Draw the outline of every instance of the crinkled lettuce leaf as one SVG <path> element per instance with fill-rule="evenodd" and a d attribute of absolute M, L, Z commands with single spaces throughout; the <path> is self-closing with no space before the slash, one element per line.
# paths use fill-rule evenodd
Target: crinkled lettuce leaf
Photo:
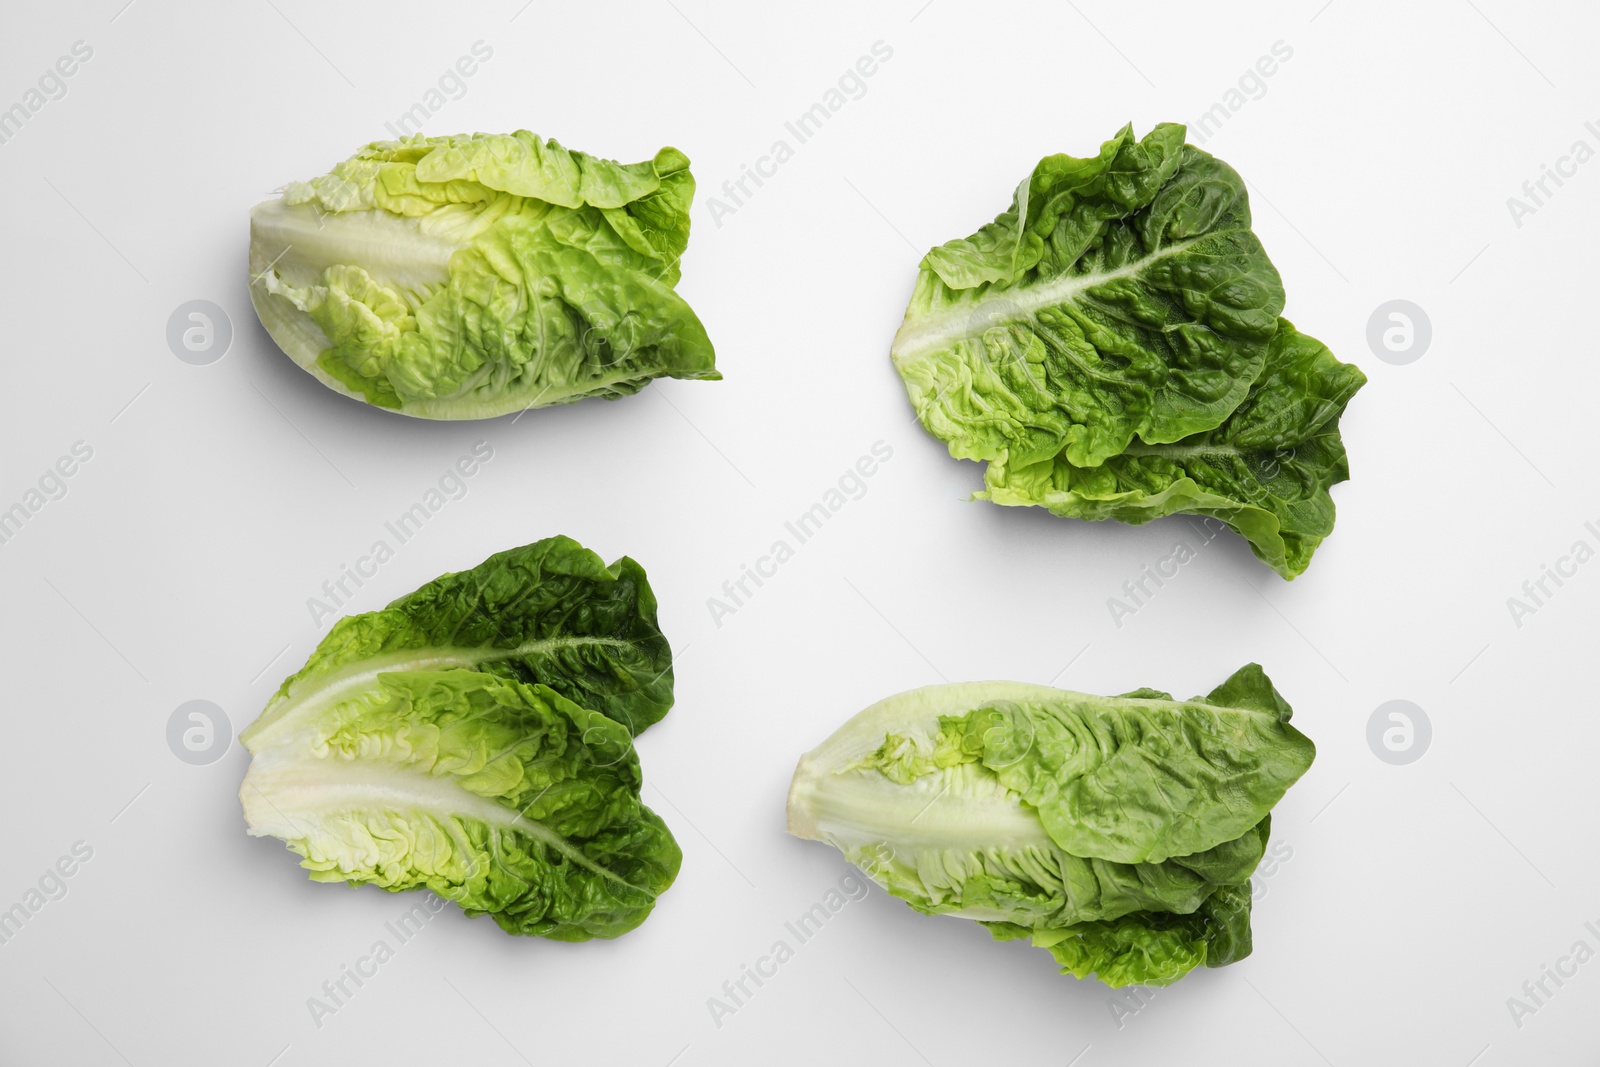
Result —
<path fill-rule="evenodd" d="M 673 701 L 671 651 L 656 622 L 656 603 L 642 568 L 626 557 L 610 565 L 568 537 L 554 537 L 494 555 L 468 571 L 443 575 L 381 610 L 342 618 L 239 738 L 253 757 L 240 794 L 250 834 L 284 839 L 316 880 L 371 884 L 393 891 L 427 887 L 473 914 L 490 914 L 506 931 L 569 940 L 617 936 L 641 923 L 678 872 L 680 851 L 663 822 L 640 802 L 641 773 L 631 738 L 666 713 Z"/>
<path fill-rule="evenodd" d="M 1134 525 L 1177 512 L 1210 516 L 1224 522 L 1246 538 L 1256 556 L 1287 579 L 1304 572 L 1317 545 L 1332 531 L 1336 514 L 1329 487 L 1348 478 L 1348 462 L 1337 424 L 1348 402 L 1367 379 L 1358 368 L 1338 361 L 1320 341 L 1300 333 L 1285 319 L 1270 344 L 1265 367 L 1245 399 L 1220 426 L 1168 444 L 1131 444 L 1125 452 L 1087 469 L 1074 464 L 1065 452 L 1030 463 L 1002 460 L 991 462 L 985 470 L 985 489 L 975 496 L 1005 505 L 1041 506 L 1058 515 L 1089 520 L 1113 519 Z"/>
<path fill-rule="evenodd" d="M 1285 300 L 1279 277 L 1252 231 L 1246 187 L 1232 168 L 1184 142 L 1185 127 L 1163 123 L 1138 140 L 1128 125 L 1091 157 L 1046 156 L 1016 190 L 1011 207 L 972 236 L 934 248 L 926 257 L 891 355 L 921 422 L 956 458 L 1032 462 L 1063 452 L 1077 465 L 1094 466 L 1135 442 L 1172 442 L 1219 424 L 1241 401 L 1259 371 Z"/>
<path fill-rule="evenodd" d="M 652 160 L 626 165 L 576 152 L 525 130 L 508 135 L 416 136 L 370 144 L 323 176 L 287 186 L 282 196 L 252 211 L 251 295 L 259 316 L 273 338 L 298 363 L 337 391 L 409 415 L 440 419 L 481 418 L 595 396 L 614 398 L 637 391 L 657 376 L 715 380 L 714 351 L 697 316 L 675 291 L 688 234 L 694 184 L 685 155 L 665 147 Z"/>
<path fill-rule="evenodd" d="M 1250 917 L 1252 898 L 1249 883 L 1220 886 L 1192 913 L 1150 911 L 1129 914 L 1114 920 L 1057 928 L 1031 928 L 1010 923 L 985 923 L 996 940 L 1029 939 L 1034 946 L 1047 949 L 1061 966 L 1063 973 L 1082 979 L 1092 974 L 1113 989 L 1129 985 L 1156 987 L 1172 984 L 1198 966 L 1221 967 L 1250 955 L 1252 948 Z"/>
<path fill-rule="evenodd" d="M 789 832 L 831 844 L 888 891 L 922 913 L 960 916 L 984 923 L 999 937 L 1029 937 L 1080 978 L 1092 972 L 1109 984 L 1163 984 L 1202 964 L 1220 966 L 1250 952 L 1248 882 L 1268 842 L 1271 809 L 1309 767 L 1316 753 L 1311 742 L 1289 724 L 1293 712 L 1258 665 L 1250 663 L 1206 696 L 1183 701 L 1151 689 L 1109 698 L 1007 681 L 933 686 L 889 698 L 860 713 L 799 762 L 788 798 Z"/>
<path fill-rule="evenodd" d="M 610 565 L 572 539 L 560 535 L 494 555 L 472 569 L 439 577 L 381 610 L 339 619 L 314 651 L 303 668 L 285 680 L 260 717 L 240 737 L 248 743 L 254 735 L 272 731 L 279 719 L 339 702 L 349 692 L 363 690 L 382 672 L 460 667 L 547 686 L 581 706 L 605 714 L 636 734 L 664 716 L 674 701 L 671 647 L 657 625 L 657 604 L 642 566 L 626 556 Z"/>
<path fill-rule="evenodd" d="M 469 915 L 489 914 L 506 931 L 568 941 L 613 937 L 639 926 L 677 875 L 682 854 L 663 821 L 640 802 L 641 771 L 627 727 L 603 714 L 580 707 L 552 689 L 466 669 L 384 671 L 341 690 L 336 700 L 298 705 L 247 738 L 253 760 L 239 792 L 250 834 L 282 838 L 316 880 L 375 885 L 394 892 L 425 887 L 459 904 Z"/>
<path fill-rule="evenodd" d="M 1335 521 L 1329 487 L 1349 476 L 1338 420 L 1365 377 L 1280 317 L 1285 298 L 1278 276 L 1253 233 L 1245 184 L 1230 167 L 1184 141 L 1185 127 L 1163 123 L 1138 140 L 1126 126 L 1092 158 L 1048 156 L 1016 190 L 1011 208 L 975 234 L 929 251 L 891 355 L 922 425 L 957 457 L 986 462 L 985 489 L 975 497 L 1007 505 L 1042 506 L 1061 516 L 1139 523 L 1176 512 L 1216 517 L 1245 536 L 1258 557 L 1289 580 L 1301 573 Z"/>

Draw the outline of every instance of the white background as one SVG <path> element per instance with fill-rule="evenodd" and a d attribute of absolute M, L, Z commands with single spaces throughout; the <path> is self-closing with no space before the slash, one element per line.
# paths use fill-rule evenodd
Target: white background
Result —
<path fill-rule="evenodd" d="M 1600 120 L 1594 14 L 1551 2 L 1153 4 L 904 2 L 790 7 L 684 0 L 608 5 L 238 3 L 99 0 L 8 8 L 0 38 L 0 107 L 10 106 L 79 39 L 94 55 L 0 152 L 0 292 L 5 342 L 0 508 L 15 502 L 78 440 L 95 454 L 0 552 L 4 671 L 2 909 L 80 840 L 94 855 L 0 952 L 0 1062 L 85 1065 L 964 1063 L 1584 1064 L 1599 1055 L 1600 962 L 1589 962 L 1518 1028 L 1505 1002 L 1597 924 L 1595 642 L 1600 563 L 1590 563 L 1517 628 L 1505 602 L 1600 519 L 1593 446 L 1596 161 L 1516 225 L 1505 202 Z M 445 911 L 318 1029 L 306 1001 L 365 952 L 411 899 L 311 883 L 277 841 L 247 838 L 235 795 L 246 754 L 193 768 L 168 751 L 165 723 L 182 701 L 214 700 L 240 730 L 322 636 L 305 603 L 480 438 L 495 457 L 358 595 L 364 611 L 495 551 L 559 532 L 647 567 L 678 657 L 676 710 L 640 740 L 647 794 L 684 847 L 683 873 L 644 926 L 616 942 L 554 945 Z M 1372 378 L 1343 421 L 1354 480 L 1335 489 L 1339 526 L 1301 579 L 1285 584 L 1231 536 L 1217 540 L 1119 629 L 1105 602 L 1190 528 L 1080 523 L 963 500 L 981 476 L 916 427 L 886 353 L 925 249 L 987 222 L 1042 154 L 1088 154 L 1125 122 L 1194 121 L 1280 40 L 1294 53 L 1205 145 L 1250 180 L 1258 232 L 1286 281 L 1289 317 Z M 1294 848 L 1257 903 L 1255 955 L 1232 968 L 1197 973 L 1119 1021 L 1104 986 L 1057 975 L 1047 954 L 958 921 L 922 918 L 879 891 L 848 906 L 719 1029 L 706 1002 L 850 870 L 833 850 L 783 834 L 783 797 L 795 758 L 870 701 L 940 679 L 1014 678 L 1106 693 L 1144 686 L 1203 693 L 1247 660 L 1263 662 L 1319 748 L 1317 763 L 1274 812 L 1275 839 Z M 250 312 L 245 269 L 248 209 L 285 181 L 319 174 L 385 129 L 480 39 L 494 54 L 427 126 L 430 133 L 525 128 L 627 162 L 670 142 L 690 155 L 701 186 L 681 289 L 709 327 L 726 381 L 656 383 L 639 395 L 474 424 L 428 424 L 372 410 L 324 389 L 277 351 Z M 894 457 L 749 603 L 715 627 L 706 603 L 880 439 Z M 755 195 L 716 225 L 706 203 L 881 39 L 894 57 Z M 164 340 L 171 311 L 197 297 L 223 305 L 235 327 L 231 351 L 210 367 L 180 363 Z M 1416 701 L 1433 720 L 1432 748 L 1409 767 L 1381 763 L 1365 741 L 1372 709 L 1396 697 Z M 1395 297 L 1417 302 L 1433 320 L 1433 345 L 1411 366 L 1381 363 L 1366 346 L 1368 315 Z"/>

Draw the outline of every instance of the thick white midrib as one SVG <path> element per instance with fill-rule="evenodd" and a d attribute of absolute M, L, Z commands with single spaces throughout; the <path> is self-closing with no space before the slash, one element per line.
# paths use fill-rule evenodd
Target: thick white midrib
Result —
<path fill-rule="evenodd" d="M 855 770 L 832 774 L 801 762 L 789 799 L 790 833 L 844 845 L 888 842 L 903 848 L 928 847 L 980 851 L 998 848 L 1053 848 L 1052 841 L 1038 817 L 1013 793 L 1008 791 L 977 797 L 962 794 L 950 771 L 920 779 L 913 785 L 899 785 L 876 770 Z"/>
<path fill-rule="evenodd" d="M 315 761 L 315 766 L 257 757 L 248 771 L 240 791 L 251 836 L 303 837 L 299 823 L 317 824 L 331 812 L 422 812 L 441 822 L 454 818 L 473 820 L 501 830 L 513 830 L 553 848 L 572 862 L 596 874 L 634 889 L 640 888 L 591 861 L 558 833 L 510 808 L 463 789 L 450 778 L 432 776 L 390 764 L 332 758 Z"/>
<path fill-rule="evenodd" d="M 1030 318 L 1042 309 L 1064 303 L 1086 289 L 1136 275 L 1155 262 L 1183 251 L 1202 239 L 1197 237 L 1171 244 L 1160 251 L 1112 271 L 1086 275 L 1062 275 L 1041 284 L 992 290 L 979 299 L 959 304 L 936 314 L 911 318 L 909 312 L 891 347 L 891 358 L 897 363 L 946 347 L 956 341 L 966 339 L 1001 322 Z M 991 307 L 1005 310 L 992 318 L 980 317 L 980 313 Z M 973 326 L 975 318 L 981 323 L 981 330 Z"/>
<path fill-rule="evenodd" d="M 865 848 L 869 854 L 874 846 L 888 844 L 892 850 L 914 852 L 923 848 L 978 853 L 1004 853 L 1036 848 L 1047 853 L 1065 851 L 1051 839 L 1037 815 L 1014 792 L 999 792 L 975 798 L 941 791 L 953 772 L 930 775 L 909 786 L 899 785 L 874 770 L 859 770 L 813 778 L 803 761 L 796 785 L 791 792 L 791 833 L 795 833 L 796 808 L 809 823 L 798 836 L 825 842 L 848 854 L 853 847 Z M 1017 921 L 1004 911 L 982 906 L 943 909 L 937 914 L 983 921 Z M 868 874 L 888 889 L 893 877 L 866 868 Z M 915 860 L 901 857 L 901 863 L 916 866 Z"/>
<path fill-rule="evenodd" d="M 868 770 L 813 774 L 803 758 L 789 800 L 790 832 L 811 839 L 823 841 L 847 853 L 852 846 L 867 847 L 887 843 L 896 849 L 915 850 L 925 848 L 978 852 L 1056 848 L 1036 815 L 1013 793 L 998 793 L 975 799 L 945 791 L 952 771 L 928 777 L 910 786 L 900 786 L 876 771 Z M 1001 911 L 973 906 L 940 913 L 957 917 L 993 921 L 1009 918 Z"/>
<path fill-rule="evenodd" d="M 379 674 L 407 670 L 434 670 L 474 666 L 480 663 L 565 648 L 595 645 L 626 648 L 630 642 L 616 638 L 575 636 L 541 639 L 510 648 L 420 648 L 362 660 L 323 677 L 303 681 L 304 691 L 293 691 L 281 700 L 269 704 L 258 721 L 240 737 L 253 753 L 263 747 L 259 742 L 284 726 L 302 712 L 320 710 L 338 702 L 351 694 L 370 688 Z"/>
<path fill-rule="evenodd" d="M 370 276 L 387 287 L 412 291 L 446 282 L 452 255 L 467 244 L 451 235 L 426 232 L 417 220 L 374 209 L 340 212 L 319 211 L 310 204 L 291 205 L 280 199 L 257 204 L 251 214 L 252 256 L 273 264 L 277 274 L 295 288 L 322 284 L 325 268 L 342 264 L 360 265 Z M 253 274 L 263 267 L 252 266 Z"/>

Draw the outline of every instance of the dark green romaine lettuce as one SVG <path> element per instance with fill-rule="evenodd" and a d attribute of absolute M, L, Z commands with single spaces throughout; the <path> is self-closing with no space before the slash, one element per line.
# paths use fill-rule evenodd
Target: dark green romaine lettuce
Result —
<path fill-rule="evenodd" d="M 1300 574 L 1334 522 L 1328 486 L 1348 476 L 1338 417 L 1365 377 L 1280 318 L 1285 299 L 1279 276 L 1253 233 L 1246 185 L 1229 166 L 1184 141 L 1184 127 L 1165 123 L 1138 140 L 1127 126 L 1091 157 L 1047 156 L 1016 190 L 1011 207 L 979 232 L 929 251 L 891 354 L 921 423 L 957 457 L 988 463 L 983 498 L 1010 505 L 1038 505 L 1069 517 L 1139 522 L 1178 512 L 1215 516 L 1246 536 L 1258 556 L 1288 579 Z"/>

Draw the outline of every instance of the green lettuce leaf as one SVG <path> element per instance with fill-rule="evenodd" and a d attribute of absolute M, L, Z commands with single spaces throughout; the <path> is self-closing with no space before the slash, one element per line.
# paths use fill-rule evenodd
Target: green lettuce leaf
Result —
<path fill-rule="evenodd" d="M 1216 426 L 1239 405 L 1260 370 L 1284 302 L 1281 280 L 1253 233 L 1245 184 L 1230 167 L 1184 142 L 1185 127 L 1164 123 L 1137 141 L 1127 126 L 1090 158 L 1047 156 L 1017 189 L 1010 209 L 971 236 L 929 251 L 891 354 L 920 420 L 958 458 L 1029 463 L 1063 452 L 1078 466 L 1094 466 L 1138 441 L 1164 444 Z"/>
<path fill-rule="evenodd" d="M 1335 521 L 1329 487 L 1349 476 L 1338 420 L 1365 377 L 1279 317 L 1285 302 L 1279 277 L 1253 234 L 1245 184 L 1230 167 L 1184 141 L 1184 127 L 1163 123 L 1139 140 L 1126 126 L 1092 158 L 1048 156 L 1016 190 L 1010 209 L 975 234 L 929 251 L 891 354 L 920 421 L 955 457 L 986 462 L 985 488 L 974 497 L 1012 506 L 1042 506 L 1061 516 L 1140 523 L 1177 512 L 1215 517 L 1246 537 L 1256 555 L 1288 580 L 1301 573 Z"/>
<path fill-rule="evenodd" d="M 614 398 L 635 392 L 657 376 L 716 380 L 713 349 L 698 318 L 676 292 L 694 188 L 686 156 L 666 147 L 650 161 L 625 165 L 576 152 L 524 130 L 510 135 L 416 136 L 368 145 L 324 176 L 286 186 L 283 195 L 252 210 L 251 296 L 262 323 L 283 350 L 332 389 L 405 414 L 438 419 L 482 418 L 596 396 Z"/>
<path fill-rule="evenodd" d="M 1062 973 L 1081 979 L 1092 974 L 1109 987 L 1170 985 L 1198 966 L 1221 967 L 1248 956 L 1253 948 L 1249 921 L 1252 899 L 1249 884 L 1221 886 L 1194 913 L 1138 912 L 1111 921 L 1084 923 L 1073 927 L 1034 929 L 1010 923 L 986 923 L 996 940 L 1029 939 L 1034 946 L 1047 949 L 1062 966 Z"/>
<path fill-rule="evenodd" d="M 614 937 L 640 925 L 677 874 L 682 855 L 667 828 L 639 799 L 641 774 L 628 729 L 608 716 L 579 707 L 552 689 L 470 670 L 392 670 L 368 676 L 333 700 L 299 705 L 244 736 L 253 758 L 239 794 L 251 835 L 281 837 L 316 880 L 375 885 L 394 892 L 427 887 L 473 915 L 488 914 L 508 932 L 572 941 Z"/>
<path fill-rule="evenodd" d="M 1084 468 L 1072 462 L 1065 451 L 1034 462 L 999 460 L 989 463 L 980 497 L 1003 505 L 1044 507 L 1056 515 L 1090 520 L 1113 519 L 1134 525 L 1177 512 L 1213 516 L 1246 537 L 1255 555 L 1287 579 L 1303 573 L 1319 543 L 1332 531 L 1336 514 L 1329 487 L 1348 478 L 1348 463 L 1337 423 L 1349 401 L 1366 380 L 1359 368 L 1339 362 L 1322 343 L 1282 321 L 1269 347 L 1265 367 L 1238 408 L 1218 426 L 1168 444 L 1135 443 L 1098 466 Z"/>
<path fill-rule="evenodd" d="M 599 556 L 566 537 L 554 537 L 494 555 L 470 570 L 441 576 L 379 611 L 340 618 L 300 670 L 285 680 L 258 720 L 240 736 L 244 743 L 275 730 L 277 722 L 340 703 L 351 692 L 364 691 L 381 672 L 467 668 L 521 681 L 544 684 L 579 705 L 607 715 L 636 734 L 664 716 L 673 703 L 672 651 L 656 620 L 656 600 L 641 566 L 626 556 L 607 567 Z"/>
<path fill-rule="evenodd" d="M 1202 962 L 1217 966 L 1249 953 L 1249 878 L 1260 861 L 1270 832 L 1270 810 L 1312 763 L 1315 746 L 1288 723 L 1293 712 L 1258 666 L 1250 663 L 1206 696 L 1182 701 L 1151 689 L 1109 698 L 1007 681 L 934 686 L 888 698 L 860 713 L 799 762 L 789 794 L 789 832 L 832 844 L 885 889 L 923 913 L 960 916 L 988 924 L 997 936 L 1027 936 L 1053 952 L 1069 972 L 1114 984 L 1171 982 Z"/>
<path fill-rule="evenodd" d="M 890 841 L 887 834 L 868 840 L 833 840 L 850 861 L 915 910 L 930 915 L 952 915 L 982 921 L 1002 919 L 1032 928 L 1060 928 L 1150 911 L 1190 913 L 1203 906 L 1219 887 L 1247 880 L 1258 865 L 1266 844 L 1269 823 L 1265 820 L 1236 839 L 1197 854 L 1155 863 L 1124 863 L 1068 853 L 1039 829 L 1031 835 L 1017 831 L 982 843 L 948 838 L 909 845 L 905 840 Z M 940 816 L 925 814 L 915 825 L 926 832 L 949 830 Z M 939 807 L 960 796 L 953 790 L 943 793 Z"/>

